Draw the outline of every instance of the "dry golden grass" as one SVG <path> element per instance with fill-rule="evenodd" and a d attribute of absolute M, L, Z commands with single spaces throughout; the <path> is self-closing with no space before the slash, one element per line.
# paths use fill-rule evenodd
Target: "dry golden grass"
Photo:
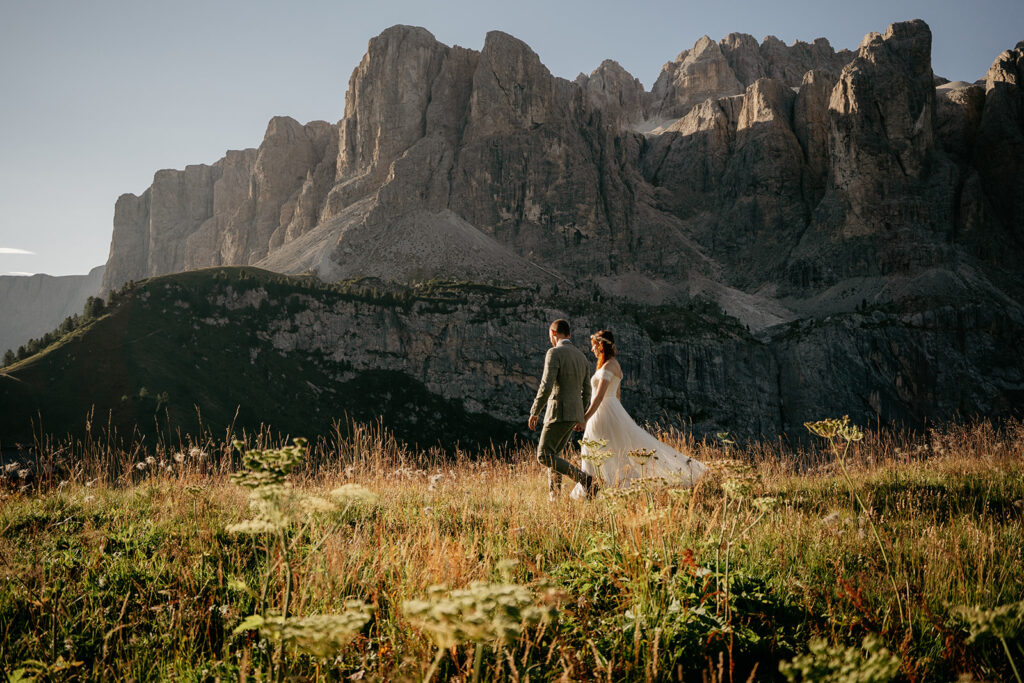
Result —
<path fill-rule="evenodd" d="M 299 678 L 421 679 L 434 659 L 435 647 L 401 614 L 404 602 L 423 598 L 435 583 L 458 589 L 477 581 L 525 585 L 539 596 L 552 587 L 561 595 L 555 619 L 511 644 L 481 646 L 478 675 L 492 680 L 736 680 L 780 678 L 778 663 L 804 651 L 814 636 L 839 645 L 858 645 L 865 635 L 876 634 L 900 660 L 900 677 L 907 680 L 1012 679 L 1010 659 L 996 637 L 981 635 L 972 642 L 957 606 L 993 607 L 1024 601 L 1024 427 L 1013 423 L 999 430 L 986 423 L 929 432 L 923 436 L 871 434 L 852 446 L 847 459 L 853 483 L 870 513 L 859 511 L 829 452 L 772 444 L 730 449 L 669 434 L 661 436 L 714 467 L 692 492 L 655 486 L 586 503 L 547 500 L 546 474 L 527 450 L 441 457 L 438 453 L 413 453 L 371 429 L 349 439 L 315 443 L 293 483 L 303 493 L 323 494 L 345 483 L 358 483 L 378 494 L 380 504 L 338 520 L 310 520 L 293 557 L 293 615 L 331 613 L 353 596 L 374 605 L 374 617 L 350 645 L 328 661 L 294 654 L 288 668 Z M 246 491 L 231 483 L 227 474 L 238 465 L 226 447 L 209 442 L 176 462 L 174 449 L 162 449 L 145 469 L 143 452 L 84 444 L 54 448 L 33 467 L 36 484 L 22 492 L 8 484 L 0 513 L 0 669 L 61 678 L 213 679 L 252 676 L 270 666 L 271 649 L 252 632 L 232 635 L 234 627 L 257 607 L 253 599 L 228 585 L 234 577 L 255 587 L 268 570 L 276 605 L 283 590 L 281 555 L 266 554 L 262 539 L 229 535 L 224 528 L 247 517 Z M 470 643 L 447 650 L 435 675 L 455 680 L 472 678 L 476 648 Z M 866 520 L 869 513 L 892 565 L 887 572 Z M 1007 650 L 1020 666 L 1024 659 L 1018 640 Z M 506 577 L 498 566 L 508 558 L 519 561 Z M 730 496 L 738 479 L 750 488 Z M 68 456 L 88 454 L 72 467 Z"/>

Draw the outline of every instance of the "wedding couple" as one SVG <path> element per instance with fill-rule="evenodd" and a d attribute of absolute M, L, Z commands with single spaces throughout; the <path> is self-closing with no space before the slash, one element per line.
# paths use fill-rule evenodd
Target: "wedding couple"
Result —
<path fill-rule="evenodd" d="M 642 476 L 669 477 L 691 487 L 705 471 L 706 466 L 663 443 L 637 425 L 622 406 L 620 384 L 624 374 L 617 360 L 613 333 L 604 329 L 591 336 L 591 349 L 597 360 L 597 370 L 588 381 L 589 364 L 584 354 L 570 342 L 571 330 L 568 321 L 559 318 L 549 326 L 549 338 L 552 347 L 546 354 L 544 370 L 528 423 L 530 430 L 536 430 L 542 410 L 547 406 L 538 449 L 538 461 L 549 468 L 549 500 L 556 500 L 560 492 L 563 474 L 578 482 L 570 497 L 591 499 L 597 494 L 599 482 L 612 487 L 624 486 Z M 574 430 L 583 431 L 582 468 L 578 468 L 560 456 Z M 605 442 L 598 452 L 591 451 L 593 442 Z"/>

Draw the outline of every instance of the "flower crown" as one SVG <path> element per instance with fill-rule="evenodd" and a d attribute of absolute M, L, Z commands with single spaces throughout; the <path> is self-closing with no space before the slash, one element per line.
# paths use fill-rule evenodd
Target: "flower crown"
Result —
<path fill-rule="evenodd" d="M 614 342 L 601 335 L 591 335 L 591 341 L 598 341 L 614 346 Z"/>

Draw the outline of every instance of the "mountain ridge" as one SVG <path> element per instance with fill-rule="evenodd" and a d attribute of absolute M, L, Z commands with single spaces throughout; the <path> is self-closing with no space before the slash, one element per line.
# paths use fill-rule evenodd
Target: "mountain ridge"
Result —
<path fill-rule="evenodd" d="M 803 422 L 831 414 L 848 414 L 861 424 L 882 420 L 911 427 L 972 415 L 1009 416 L 1024 399 L 1015 344 L 1024 330 L 1024 316 L 1000 315 L 977 303 L 904 299 L 902 308 L 871 308 L 818 320 L 801 319 L 755 335 L 709 300 L 693 299 L 686 305 L 638 305 L 622 300 L 593 300 L 579 291 L 567 293 L 473 283 L 428 282 L 402 287 L 375 280 L 324 283 L 313 277 L 286 276 L 250 267 L 217 267 L 155 277 L 115 292 L 103 314 L 39 353 L 0 370 L 0 447 L 29 442 L 40 432 L 79 438 L 111 429 L 123 438 L 194 439 L 235 429 L 317 437 L 356 422 L 381 423 L 401 440 L 422 446 L 471 447 L 531 438 L 524 421 L 542 370 L 548 323 L 557 316 L 572 319 L 576 344 L 600 328 L 615 329 L 624 371 L 623 402 L 637 420 L 709 437 L 725 429 L 742 440 L 775 439 L 780 433 L 799 437 Z"/>

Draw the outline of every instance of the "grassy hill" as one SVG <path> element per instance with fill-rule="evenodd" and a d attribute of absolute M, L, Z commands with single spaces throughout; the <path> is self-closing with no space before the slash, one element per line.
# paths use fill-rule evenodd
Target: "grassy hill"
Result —
<path fill-rule="evenodd" d="M 312 435 L 331 433 L 335 422 L 383 420 L 398 437 L 423 446 L 484 443 L 513 437 L 513 428 L 485 415 L 469 415 L 460 404 L 437 397 L 409 375 L 384 368 L 353 373 L 343 351 L 334 358 L 318 352 L 280 350 L 265 332 L 270 322 L 299 313 L 310 298 L 328 307 L 338 302 L 358 302 L 376 308 L 407 307 L 416 301 L 432 301 L 441 306 L 447 297 L 430 287 L 387 292 L 348 283 L 326 285 L 312 278 L 289 277 L 253 268 L 207 269 L 154 278 L 114 294 L 103 315 L 87 322 L 41 352 L 0 370 L 0 446 L 31 442 L 34 433 L 78 436 L 109 431 L 126 438 L 168 439 L 173 442 L 186 434 L 222 434 L 229 428 L 251 432 L 269 427 L 274 433 Z M 237 297 L 253 296 L 259 305 L 232 308 L 224 303 L 228 292 Z"/>

